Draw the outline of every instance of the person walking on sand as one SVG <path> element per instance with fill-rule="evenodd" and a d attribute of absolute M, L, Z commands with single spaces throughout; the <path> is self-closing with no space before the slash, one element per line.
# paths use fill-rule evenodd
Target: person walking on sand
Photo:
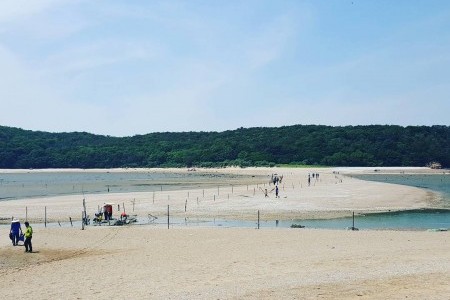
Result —
<path fill-rule="evenodd" d="M 18 245 L 18 243 L 20 236 L 22 233 L 20 222 L 18 219 L 14 219 L 11 223 L 10 235 L 13 245 L 14 246 Z"/>
<path fill-rule="evenodd" d="M 31 253 L 32 251 L 32 244 L 31 242 L 33 231 L 32 227 L 29 224 L 29 222 L 25 222 L 26 229 L 25 234 L 25 240 L 24 244 L 25 248 L 25 252 L 27 252 Z"/>

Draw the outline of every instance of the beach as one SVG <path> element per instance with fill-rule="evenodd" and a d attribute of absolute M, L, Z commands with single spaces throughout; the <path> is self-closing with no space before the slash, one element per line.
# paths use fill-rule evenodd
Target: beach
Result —
<path fill-rule="evenodd" d="M 250 181 L 198 189 L 132 193 L 113 193 L 32 198 L 1 202 L 1 218 L 15 216 L 23 220 L 26 206 L 31 224 L 35 229 L 33 240 L 33 253 L 24 253 L 23 247 L 13 247 L 7 237 L 8 226 L 0 227 L 0 290 L 6 298 L 60 299 L 125 298 L 150 299 L 450 299 L 450 232 L 372 230 L 360 231 L 275 228 L 221 228 L 199 227 L 138 225 L 122 226 L 87 226 L 84 231 L 79 227 L 43 227 L 42 222 L 42 210 L 47 209 L 49 222 L 81 216 L 83 196 L 90 214 L 105 202 L 120 204 L 142 217 L 152 214 L 161 218 L 166 217 L 168 205 L 174 218 L 220 218 L 254 220 L 258 210 L 264 220 L 296 218 L 331 218 L 350 214 L 354 211 L 361 213 L 420 208 L 439 207 L 441 199 L 431 191 L 398 185 L 363 181 L 351 177 L 352 172 L 373 172 L 373 170 L 320 168 L 314 169 L 280 168 L 260 168 L 236 169 L 231 168 L 212 171 L 262 176 L 267 181 L 256 183 Z M 265 197 L 263 191 L 274 187 L 268 184 L 272 174 L 283 175 L 278 199 L 272 191 Z M 398 170 L 387 169 L 380 172 L 436 172 L 425 168 L 406 168 Z M 319 179 L 315 176 L 308 186 L 308 174 L 320 174 Z"/>
<path fill-rule="evenodd" d="M 98 298 L 121 299 L 125 298 L 142 299 L 414 299 L 450 299 L 450 236 L 448 232 L 358 231 L 299 229 L 249 229 L 185 228 L 166 229 L 137 226 L 131 227 L 90 227 L 83 231 L 79 229 L 57 228 L 36 230 L 34 240 L 35 253 L 23 253 L 23 247 L 13 247 L 3 238 L 1 244 L 0 290 L 5 299 L 86 299 Z M 2 229 L 1 236 L 6 236 L 6 231 Z"/>
<path fill-rule="evenodd" d="M 92 217 L 106 203 L 114 203 L 114 212 L 116 216 L 124 210 L 129 213 L 145 219 L 150 214 L 161 218 L 167 215 L 168 206 L 173 217 L 187 219 L 205 218 L 254 220 L 259 210 L 263 220 L 331 218 L 351 215 L 353 211 L 361 213 L 440 207 L 442 199 L 435 193 L 422 189 L 400 185 L 364 181 L 350 177 L 354 173 L 361 173 L 364 169 L 352 168 L 342 169 L 323 168 L 311 169 L 289 168 L 225 168 L 227 169 L 195 170 L 210 176 L 218 176 L 222 174 L 232 174 L 247 175 L 247 179 L 222 179 L 219 186 L 217 179 L 213 181 L 206 175 L 202 182 L 214 182 L 197 189 L 194 184 L 191 189 L 175 190 L 166 190 L 162 187 L 157 191 L 147 192 L 82 194 L 29 198 L 10 201 L 1 201 L 0 220 L 9 220 L 13 217 L 43 223 L 45 218 L 50 222 L 64 222 L 81 219 L 81 211 L 84 210 L 83 199 L 85 200 L 87 214 Z M 279 198 L 275 197 L 275 186 L 269 183 L 274 173 L 283 178 L 279 186 Z M 188 176 L 192 171 L 177 169 L 161 169 L 153 172 L 176 172 Z M 406 172 L 435 172 L 426 168 L 407 168 Z M 308 179 L 311 174 L 319 174 L 319 178 L 315 177 Z M 263 194 L 267 188 L 268 198 Z M 373 172 L 373 169 L 365 169 L 366 172 Z M 394 170 L 386 168 L 388 173 Z M 99 172 L 99 170 L 87 171 L 90 172 Z"/>

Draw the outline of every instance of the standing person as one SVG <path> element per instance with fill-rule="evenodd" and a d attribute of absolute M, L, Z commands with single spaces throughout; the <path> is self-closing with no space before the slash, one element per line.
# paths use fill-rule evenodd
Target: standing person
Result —
<path fill-rule="evenodd" d="M 29 222 L 25 222 L 26 229 L 25 234 L 25 240 L 24 244 L 25 248 L 25 252 L 32 252 L 32 244 L 31 242 L 33 231 L 32 227 L 29 224 Z"/>
<path fill-rule="evenodd" d="M 276 198 L 279 198 L 279 189 L 277 184 L 276 188 L 275 193 L 276 191 Z"/>
<path fill-rule="evenodd" d="M 18 245 L 19 238 L 22 233 L 20 222 L 18 219 L 14 219 L 11 223 L 10 235 L 13 245 L 14 246 Z"/>

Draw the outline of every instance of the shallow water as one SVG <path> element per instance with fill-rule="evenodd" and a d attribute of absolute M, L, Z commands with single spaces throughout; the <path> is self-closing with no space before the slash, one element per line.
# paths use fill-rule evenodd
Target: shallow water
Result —
<path fill-rule="evenodd" d="M 428 189 L 434 192 L 440 193 L 444 197 L 445 203 L 450 205 L 450 174 L 369 174 L 363 175 L 355 175 L 351 177 L 353 177 L 364 180 L 381 182 L 404 185 L 417 187 L 419 188 Z"/>
<path fill-rule="evenodd" d="M 116 173 L 102 172 L 97 173 L 69 172 L 58 172 L 46 173 L 31 172 L 19 174 L 0 174 L 0 199 L 4 200 L 31 197 L 71 194 L 92 193 L 118 192 L 154 191 L 161 190 L 187 189 L 200 186 L 205 180 L 204 176 L 213 176 L 209 184 L 223 181 L 229 183 L 229 179 L 238 180 L 242 178 L 237 175 L 189 173 L 190 174 L 120 172 Z M 362 229 L 405 229 L 419 230 L 439 228 L 450 228 L 450 210 L 419 210 L 359 215 L 355 215 L 355 227 Z M 361 179 L 407 185 L 431 190 L 442 194 L 444 206 L 450 206 L 450 175 L 407 175 L 375 174 L 353 176 Z M 279 220 L 278 222 L 261 220 L 259 226 L 263 228 L 289 227 L 293 224 L 298 224 L 310 228 L 344 229 L 353 225 L 353 221 L 351 217 L 326 220 Z M 255 217 L 255 221 L 226 220 L 218 219 L 171 219 L 171 226 L 182 226 L 243 227 L 256 228 L 258 225 Z M 150 224 L 158 226 L 167 226 L 166 218 L 161 218 Z M 138 224 L 149 224 L 148 220 L 141 219 Z M 71 226 L 67 223 L 62 223 L 62 227 Z M 58 224 L 48 224 L 48 226 L 61 226 Z M 80 226 L 81 223 L 74 226 Z"/>
<path fill-rule="evenodd" d="M 392 174 L 376 174 L 372 175 L 362 175 L 352 176 L 360 179 L 412 186 L 431 190 L 442 195 L 443 209 L 429 209 L 379 213 L 361 215 L 355 214 L 354 227 L 361 229 L 380 229 L 415 230 L 434 229 L 441 228 L 450 229 L 450 196 L 450 174 L 400 174 L 396 175 Z M 353 217 L 340 218 L 323 220 L 279 220 L 277 224 L 275 221 L 260 221 L 260 227 L 289 227 L 294 224 L 302 225 L 308 228 L 319 228 L 342 229 L 353 226 Z M 257 227 L 257 221 L 251 221 L 215 220 L 210 220 L 205 223 L 212 226 L 235 227 Z"/>
<path fill-rule="evenodd" d="M 187 173 L 121 172 L 40 172 L 18 173 L 4 173 L 0 174 L 0 200 L 10 200 L 24 198 L 79 194 L 83 194 L 141 192 L 146 192 L 188 189 L 211 186 L 211 184 L 217 185 L 228 185 L 232 182 L 239 182 L 239 180 L 246 180 L 251 176 L 243 176 L 231 174 L 210 173 L 201 173 L 193 172 Z M 254 178 L 256 182 L 259 178 Z"/>

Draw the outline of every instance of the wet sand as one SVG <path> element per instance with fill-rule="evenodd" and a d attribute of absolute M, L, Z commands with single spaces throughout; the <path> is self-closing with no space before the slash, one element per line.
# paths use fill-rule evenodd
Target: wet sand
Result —
<path fill-rule="evenodd" d="M 13 216 L 22 219 L 28 218 L 31 222 L 43 222 L 46 209 L 48 222 L 67 222 L 71 217 L 74 221 L 81 219 L 83 197 L 86 201 L 87 213 L 92 217 L 104 203 L 114 203 L 114 215 L 119 215 L 125 209 L 128 214 L 133 214 L 145 219 L 149 214 L 159 217 L 166 216 L 168 206 L 173 217 L 192 219 L 201 218 L 209 218 L 247 220 L 253 220 L 259 210 L 264 220 L 280 220 L 314 218 L 330 218 L 351 215 L 352 211 L 360 213 L 439 207 L 441 200 L 437 194 L 418 188 L 382 183 L 364 181 L 345 176 L 361 169 L 340 169 L 338 172 L 331 168 L 309 169 L 287 168 L 255 168 L 241 169 L 229 168 L 203 171 L 254 176 L 261 178 L 257 184 L 254 179 L 229 182 L 207 188 L 194 188 L 187 190 L 146 192 L 94 194 L 47 197 L 0 202 L 0 220 L 7 221 Z M 274 185 L 268 184 L 272 174 L 283 175 L 279 197 L 275 197 Z M 164 170 L 160 172 L 184 172 L 187 176 L 190 171 L 177 169 Z M 309 185 L 308 178 L 309 173 L 320 173 L 319 179 L 312 178 Z M 417 167 L 405 170 L 417 172 Z M 268 189 L 268 197 L 264 196 L 264 189 Z"/>

